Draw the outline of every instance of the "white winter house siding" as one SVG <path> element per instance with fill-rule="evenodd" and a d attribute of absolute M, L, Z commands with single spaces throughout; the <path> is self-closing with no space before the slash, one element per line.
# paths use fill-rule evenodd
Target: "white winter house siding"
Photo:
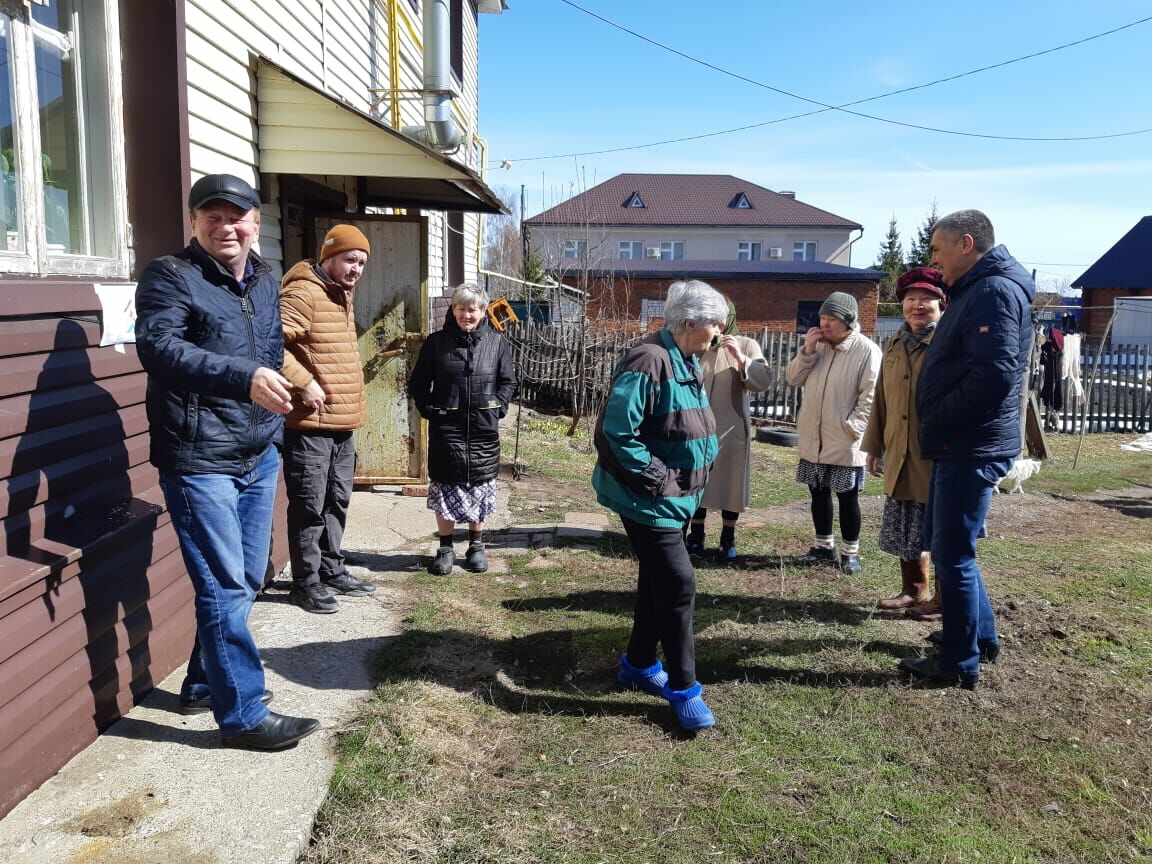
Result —
<path fill-rule="evenodd" d="M 266 58 L 297 78 L 358 110 L 391 125 L 394 118 L 392 98 L 382 91 L 397 87 L 411 92 L 396 102 L 400 126 L 423 124 L 423 110 L 418 91 L 422 85 L 422 22 L 409 3 L 384 0 L 314 0 L 308 3 L 273 0 L 187 0 L 186 22 L 190 165 L 193 176 L 216 172 L 232 173 L 258 184 L 261 171 L 274 174 L 261 164 L 256 72 L 256 58 Z M 464 81 L 453 114 L 467 140 L 453 159 L 477 171 L 471 137 L 476 132 L 477 76 L 476 24 L 470 0 L 463 4 Z M 265 183 L 269 199 L 263 208 L 259 253 L 283 269 L 294 262 L 283 262 L 278 189 Z M 443 220 L 440 214 L 429 212 L 429 285 L 434 294 L 443 286 Z M 465 214 L 465 274 L 475 278 L 478 216 Z M 390 48 L 394 43 L 398 48 L 398 83 L 390 80 Z M 337 189 L 345 189 L 345 177 L 309 177 Z M 395 41 L 388 31 L 389 7 L 397 14 Z"/>

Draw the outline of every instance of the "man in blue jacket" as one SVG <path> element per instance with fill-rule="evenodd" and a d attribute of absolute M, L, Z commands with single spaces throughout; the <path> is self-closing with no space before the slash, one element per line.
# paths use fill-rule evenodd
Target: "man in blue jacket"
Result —
<path fill-rule="evenodd" d="M 1035 291 L 1032 278 L 1002 245 L 995 245 L 993 226 L 986 215 L 976 210 L 961 210 L 941 218 L 934 226 L 931 243 L 932 265 L 942 271 L 950 300 L 926 355 L 916 394 L 922 454 L 934 461 L 924 527 L 942 597 L 943 630 L 929 638 L 941 646 L 934 657 L 901 659 L 900 668 L 923 679 L 975 689 L 981 661 L 993 662 L 1000 652 L 995 620 L 976 557 L 976 540 L 984 523 L 995 483 L 1005 475 L 1021 450 L 1021 387 L 1031 344 L 1031 304 Z"/>
<path fill-rule="evenodd" d="M 268 264 L 250 250 L 260 234 L 260 199 L 249 183 L 228 174 L 203 176 L 192 187 L 188 201 L 192 239 L 183 251 L 153 260 L 140 275 L 136 295 L 138 356 L 148 376 L 146 404 L 151 434 L 150 460 L 158 470 L 165 499 L 195 593 L 196 639 L 180 695 L 181 714 L 213 712 L 226 746 L 274 751 L 294 744 L 317 728 L 319 721 L 276 714 L 266 707 L 273 694 L 265 689 L 264 670 L 247 622 L 252 603 L 262 586 L 269 548 L 284 415 L 291 409 L 288 381 L 279 374 L 284 352 L 278 284 Z"/>

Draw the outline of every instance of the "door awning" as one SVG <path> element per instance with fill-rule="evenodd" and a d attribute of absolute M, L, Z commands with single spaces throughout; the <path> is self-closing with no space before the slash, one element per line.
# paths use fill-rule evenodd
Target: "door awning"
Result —
<path fill-rule="evenodd" d="M 368 115 L 302 81 L 271 62 L 260 59 L 257 71 L 257 87 L 259 134 L 259 169 L 263 173 L 354 176 L 364 178 L 365 206 L 398 207 L 495 213 L 507 212 L 499 199 L 474 171 L 404 135 Z"/>

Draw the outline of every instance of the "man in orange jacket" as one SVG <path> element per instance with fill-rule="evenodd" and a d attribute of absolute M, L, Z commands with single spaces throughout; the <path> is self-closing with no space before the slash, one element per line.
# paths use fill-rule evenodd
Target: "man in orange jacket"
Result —
<path fill-rule="evenodd" d="M 303 260 L 290 269 L 282 281 L 280 301 L 285 347 L 283 374 L 292 384 L 292 409 L 285 419 L 284 466 L 288 505 L 287 517 L 292 577 L 291 600 L 308 612 L 325 614 L 339 611 L 334 595 L 363 596 L 373 593 L 376 587 L 349 574 L 340 549 L 355 471 L 354 430 L 363 425 L 367 415 L 362 365 L 356 336 L 353 296 L 371 253 L 369 239 L 354 225 L 336 225 L 325 235 L 318 261 Z"/>

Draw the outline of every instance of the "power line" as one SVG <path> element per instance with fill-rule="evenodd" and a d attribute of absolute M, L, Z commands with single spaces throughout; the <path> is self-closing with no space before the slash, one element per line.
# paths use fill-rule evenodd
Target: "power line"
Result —
<path fill-rule="evenodd" d="M 1152 133 L 1152 127 L 1091 136 L 1013 136 L 952 130 L 895 120 L 849 109 L 853 106 L 933 86 L 1069 48 L 1152 21 L 1150 16 L 1077 40 L 935 80 L 836 105 L 830 104 L 741 75 L 683 52 L 589 10 L 570 0 L 559 0 L 569 6 L 647 43 L 717 72 L 767 90 L 818 106 L 817 110 L 795 114 L 768 121 L 705 133 L 643 144 L 589 151 L 511 159 L 506 161 L 535 161 L 596 155 L 642 149 L 730 134 L 834 111 L 893 125 L 949 135 L 996 140 L 1036 142 L 1064 142 L 1101 140 Z"/>

